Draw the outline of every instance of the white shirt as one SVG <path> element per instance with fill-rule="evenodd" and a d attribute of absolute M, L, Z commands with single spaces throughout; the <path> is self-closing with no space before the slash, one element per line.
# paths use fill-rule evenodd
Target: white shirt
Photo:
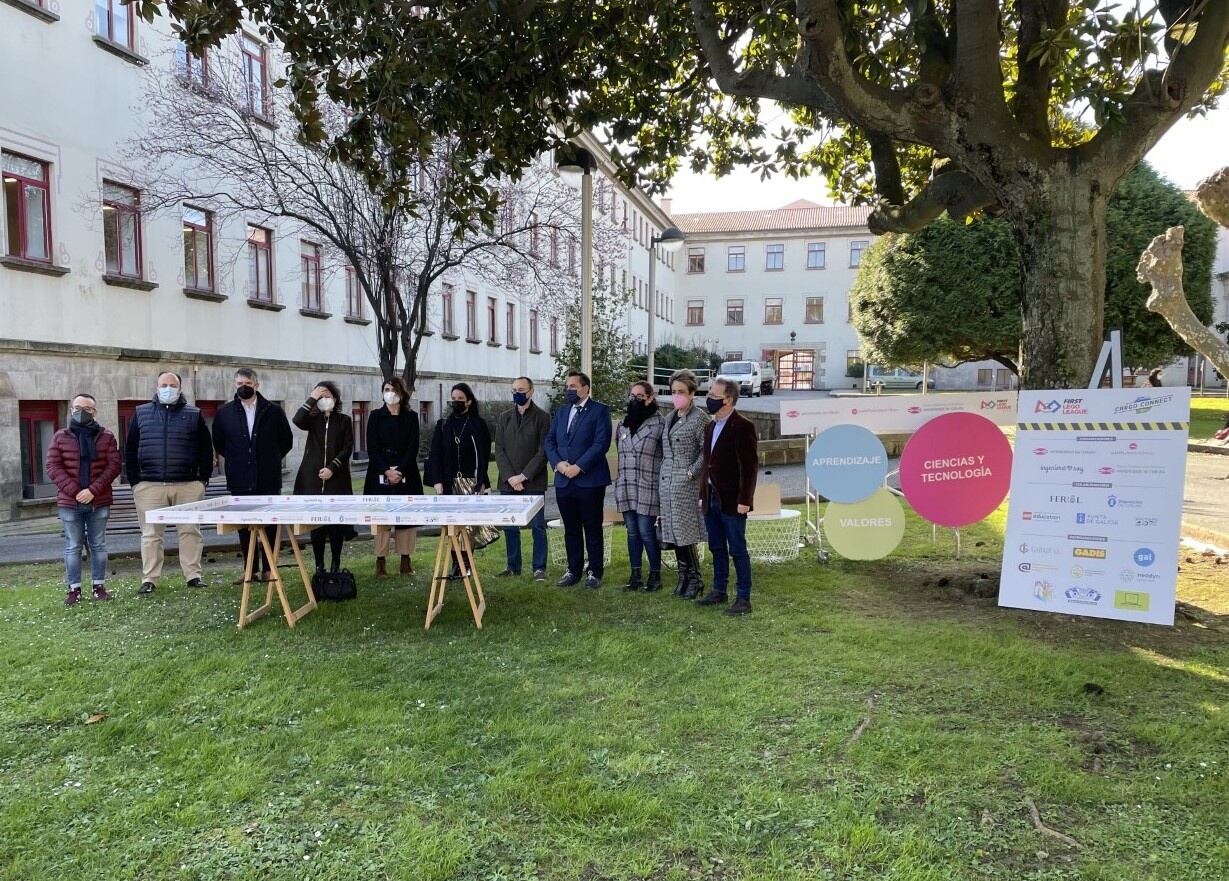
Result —
<path fill-rule="evenodd" d="M 256 412 L 257 400 L 254 395 L 250 403 L 246 401 L 240 400 L 245 412 L 249 437 L 253 435 Z"/>
<path fill-rule="evenodd" d="M 573 423 L 578 414 L 582 411 L 590 398 L 583 400 L 572 406 L 566 431 L 570 434 L 572 430 Z"/>

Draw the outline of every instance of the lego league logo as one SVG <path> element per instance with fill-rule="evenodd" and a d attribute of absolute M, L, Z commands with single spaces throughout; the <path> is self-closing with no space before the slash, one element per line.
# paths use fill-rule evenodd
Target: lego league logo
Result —
<path fill-rule="evenodd" d="M 1068 398 L 1061 400 L 1039 401 L 1035 403 L 1034 413 L 1051 415 L 1060 414 L 1065 416 L 1076 415 L 1086 415 L 1089 411 L 1084 407 L 1082 398 Z"/>

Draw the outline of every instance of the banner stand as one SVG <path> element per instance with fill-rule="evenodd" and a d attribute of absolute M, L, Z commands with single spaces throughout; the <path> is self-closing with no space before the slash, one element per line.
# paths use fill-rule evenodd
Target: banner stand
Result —
<path fill-rule="evenodd" d="M 1111 371 L 1111 388 L 1122 389 L 1122 355 L 1121 332 L 1118 328 L 1110 331 L 1108 340 L 1104 341 L 1097 361 L 1088 385 L 1089 390 L 1098 389 L 1108 367 Z"/>

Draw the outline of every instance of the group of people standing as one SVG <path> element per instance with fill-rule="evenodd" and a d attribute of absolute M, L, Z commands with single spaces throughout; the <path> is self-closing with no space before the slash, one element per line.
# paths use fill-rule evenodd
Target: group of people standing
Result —
<path fill-rule="evenodd" d="M 626 416 L 613 428 L 610 407 L 592 398 L 590 378 L 576 370 L 566 376 L 565 402 L 552 417 L 534 402 L 533 380 L 521 376 L 511 384 L 512 407 L 498 415 L 494 438 L 469 384 L 459 382 L 451 388 L 449 413 L 436 423 L 421 476 L 418 468 L 419 424 L 404 383 L 397 377 L 382 384 L 383 406 L 371 413 L 367 426 L 368 459 L 364 495 L 417 495 L 431 485 L 437 494 L 490 493 L 489 464 L 494 453 L 499 494 L 545 495 L 552 470 L 568 565 L 557 585 L 600 588 L 604 573 L 604 515 L 606 488 L 614 484 L 614 503 L 626 524 L 631 573 L 624 590 L 653 592 L 662 588 L 661 550 L 673 551 L 679 572 L 674 594 L 706 606 L 727 605 L 731 558 L 735 567 L 737 596 L 726 612 L 742 615 L 750 611 L 751 572 L 745 533 L 757 477 L 755 426 L 736 412 L 738 385 L 716 380 L 701 407 L 693 373 L 681 370 L 671 378 L 671 409 L 663 413 L 650 383 L 638 381 L 630 388 Z M 123 454 L 142 532 L 142 595 L 152 594 L 162 573 L 164 525 L 144 522 L 148 510 L 202 500 L 218 456 L 224 461 L 228 494 L 241 496 L 281 494 L 283 460 L 294 445 L 290 422 L 306 433 L 303 456 L 294 483 L 295 495 L 350 495 L 353 428 L 336 383 L 321 380 L 288 421 L 283 409 L 260 394 L 256 371 L 242 367 L 234 375 L 234 399 L 219 408 L 210 432 L 200 410 L 187 402 L 175 372 L 160 373 L 153 400 L 137 408 L 128 430 Z M 58 488 L 57 502 L 66 540 L 67 605 L 77 604 L 82 596 L 82 548 L 89 543 L 93 598 L 107 600 L 105 529 L 121 460 L 114 433 L 98 425 L 96 399 L 82 394 L 72 400 L 70 426 L 56 433 L 47 454 L 47 472 Z M 412 574 L 417 528 L 402 527 L 375 535 L 376 577 L 385 577 L 390 546 L 400 557 L 400 574 Z M 326 525 L 311 532 L 316 571 L 339 568 L 344 541 L 356 534 L 352 526 Z M 189 587 L 203 587 L 201 528 L 178 525 L 180 566 Z M 547 580 L 547 544 L 545 514 L 540 510 L 528 527 L 532 535 L 531 569 L 535 581 Z M 523 571 L 520 528 L 505 528 L 507 566 L 499 577 L 518 577 Z M 713 561 L 713 584 L 706 594 L 696 547 L 706 536 Z M 274 561 L 258 553 L 260 578 L 268 581 Z M 612 439 L 618 449 L 613 472 L 607 457 Z M 243 529 L 239 540 L 246 551 L 250 533 Z"/>

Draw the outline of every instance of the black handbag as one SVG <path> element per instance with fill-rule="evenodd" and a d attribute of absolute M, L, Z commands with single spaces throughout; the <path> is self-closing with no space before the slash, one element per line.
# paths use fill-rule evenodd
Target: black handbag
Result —
<path fill-rule="evenodd" d="M 344 601 L 356 598 L 357 594 L 356 582 L 352 573 L 348 569 L 334 572 L 317 571 L 312 578 L 312 588 L 317 601 Z"/>

